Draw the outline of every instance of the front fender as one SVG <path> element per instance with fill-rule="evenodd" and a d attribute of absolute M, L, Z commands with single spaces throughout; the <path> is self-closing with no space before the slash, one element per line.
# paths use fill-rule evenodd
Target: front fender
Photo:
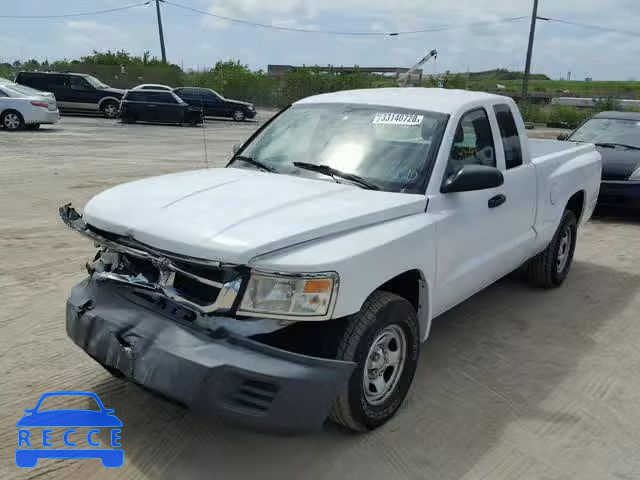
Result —
<path fill-rule="evenodd" d="M 421 213 L 301 244 L 254 258 L 248 264 L 253 268 L 296 273 L 330 271 L 336 271 L 340 276 L 340 288 L 332 318 L 339 318 L 358 312 L 369 295 L 392 278 L 411 270 L 418 270 L 424 283 L 420 299 L 421 307 L 418 314 L 422 339 L 427 338 L 432 314 L 430 298 L 435 277 L 436 253 L 435 216 L 425 213 Z"/>

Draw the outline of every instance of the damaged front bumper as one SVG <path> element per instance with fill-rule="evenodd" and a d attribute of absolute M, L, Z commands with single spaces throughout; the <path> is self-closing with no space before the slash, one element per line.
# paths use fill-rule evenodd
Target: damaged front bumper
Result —
<path fill-rule="evenodd" d="M 305 356 L 275 348 L 232 333 L 223 328 L 208 332 L 196 329 L 180 316 L 179 308 L 162 311 L 138 297 L 128 289 L 112 283 L 98 282 L 89 278 L 74 287 L 67 303 L 66 326 L 69 337 L 97 361 L 110 369 L 119 371 L 130 380 L 186 405 L 195 411 L 221 416 L 255 428 L 283 431 L 305 431 L 319 428 L 326 418 L 337 393 L 337 388 L 347 382 L 355 364 L 348 362 Z"/>

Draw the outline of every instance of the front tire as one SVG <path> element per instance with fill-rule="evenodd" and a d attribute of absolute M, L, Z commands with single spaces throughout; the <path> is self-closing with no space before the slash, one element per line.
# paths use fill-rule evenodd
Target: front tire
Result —
<path fill-rule="evenodd" d="M 411 304 L 403 298 L 389 292 L 375 291 L 365 302 L 360 311 L 349 318 L 338 348 L 337 359 L 356 362 L 356 366 L 348 383 L 340 388 L 330 416 L 331 420 L 353 431 L 364 432 L 377 428 L 393 417 L 407 395 L 416 370 L 419 353 L 419 331 L 416 313 Z"/>
<path fill-rule="evenodd" d="M 117 117 L 119 109 L 119 105 L 117 102 L 110 100 L 104 102 L 101 108 L 103 115 L 108 119 L 113 119 Z"/>
<path fill-rule="evenodd" d="M 531 282 L 536 285 L 545 288 L 555 288 L 560 286 L 566 279 L 570 270 L 575 250 L 577 231 L 577 221 L 573 212 L 569 210 L 565 210 L 562 216 L 560 224 L 554 236 L 546 249 L 528 261 L 528 275 Z"/>
<path fill-rule="evenodd" d="M 241 110 L 235 110 L 233 114 L 233 119 L 238 122 L 244 121 L 246 118 L 246 117 L 245 113 Z"/>
<path fill-rule="evenodd" d="M 9 110 L 2 113 L 0 120 L 1 125 L 8 131 L 15 131 L 23 129 L 25 125 L 24 120 L 22 116 L 18 111 L 13 110 Z"/>

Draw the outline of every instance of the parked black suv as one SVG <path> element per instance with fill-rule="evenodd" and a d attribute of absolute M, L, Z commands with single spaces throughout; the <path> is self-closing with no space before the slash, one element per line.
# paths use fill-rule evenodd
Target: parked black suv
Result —
<path fill-rule="evenodd" d="M 186 103 L 173 92 L 164 90 L 150 90 L 141 89 L 137 90 L 128 90 L 121 101 L 119 114 L 123 122 L 128 123 L 139 121 L 166 123 L 188 124 L 195 125 L 202 122 L 202 113 L 199 108 L 191 106 Z"/>
<path fill-rule="evenodd" d="M 194 87 L 180 87 L 173 90 L 177 95 L 190 105 L 203 109 L 206 116 L 211 116 L 230 117 L 237 121 L 242 121 L 247 118 L 251 119 L 256 116 L 256 111 L 254 105 L 250 103 L 226 98 L 211 89 Z"/>
<path fill-rule="evenodd" d="M 61 72 L 19 72 L 15 82 L 35 89 L 54 93 L 60 111 L 93 112 L 102 112 L 106 118 L 116 118 L 119 108 L 119 104 L 125 90 L 110 87 L 94 77 L 86 74 Z"/>

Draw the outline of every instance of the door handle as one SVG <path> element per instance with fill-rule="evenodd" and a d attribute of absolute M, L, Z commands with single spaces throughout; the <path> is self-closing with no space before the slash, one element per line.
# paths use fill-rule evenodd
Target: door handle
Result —
<path fill-rule="evenodd" d="M 506 202 L 506 196 L 502 194 L 500 194 L 493 197 L 488 200 L 488 207 L 491 208 L 495 208 L 501 205 Z"/>

